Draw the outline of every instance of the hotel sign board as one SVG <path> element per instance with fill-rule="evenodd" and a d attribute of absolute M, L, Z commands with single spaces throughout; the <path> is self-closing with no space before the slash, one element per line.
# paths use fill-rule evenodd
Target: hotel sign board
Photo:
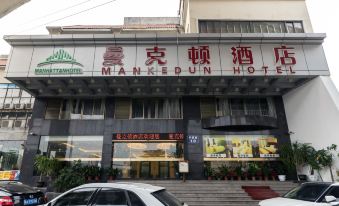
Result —
<path fill-rule="evenodd" d="M 125 44 L 111 43 L 96 45 L 82 45 L 73 44 L 49 46 L 35 45 L 28 46 L 22 45 L 13 47 L 7 69 L 7 77 L 57 77 L 61 76 L 88 77 L 106 77 L 141 76 L 145 77 L 160 76 L 270 76 L 307 75 L 329 75 L 328 67 L 323 49 L 321 44 L 275 43 L 229 43 L 212 43 L 208 42 L 191 43 L 164 44 L 150 43 Z"/>
<path fill-rule="evenodd" d="M 164 140 L 183 141 L 184 139 L 184 133 L 114 133 L 113 136 L 113 141 L 153 141 Z"/>

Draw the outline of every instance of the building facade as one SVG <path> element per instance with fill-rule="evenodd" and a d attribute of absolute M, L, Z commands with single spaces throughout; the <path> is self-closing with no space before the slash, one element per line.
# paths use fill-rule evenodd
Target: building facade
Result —
<path fill-rule="evenodd" d="M 34 98 L 30 94 L 4 78 L 5 68 L 8 56 L 6 55 L 0 55 L 0 110 L 1 114 L 0 133 L 0 179 L 6 179 L 12 176 L 11 178 L 19 177 L 19 172 L 21 167 L 25 140 L 27 139 L 28 129 L 29 125 L 28 125 L 32 112 L 34 102 Z"/>
<path fill-rule="evenodd" d="M 21 178 L 24 182 L 32 183 L 34 156 L 40 154 L 57 158 L 67 164 L 79 159 L 84 163 L 107 168 L 119 168 L 119 178 L 146 179 L 175 179 L 180 177 L 179 162 L 187 161 L 189 166 L 188 179 L 205 179 L 205 167 L 218 168 L 223 165 L 231 167 L 247 167 L 250 162 L 275 166 L 279 157 L 279 145 L 291 142 L 289 124 L 285 109 L 287 95 L 320 76 L 328 76 L 329 72 L 322 45 L 325 35 L 313 33 L 304 0 L 277 1 L 183 0 L 180 4 L 180 18 L 127 18 L 124 26 L 91 26 L 49 27 L 51 35 L 41 36 L 9 36 L 4 38 L 12 46 L 5 77 L 35 97 L 30 130 L 25 143 Z"/>

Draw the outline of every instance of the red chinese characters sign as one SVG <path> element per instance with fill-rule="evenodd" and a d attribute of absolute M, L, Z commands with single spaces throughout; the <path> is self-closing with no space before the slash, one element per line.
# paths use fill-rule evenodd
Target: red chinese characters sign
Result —
<path fill-rule="evenodd" d="M 269 71 L 275 71 L 275 74 L 295 74 L 293 66 L 297 64 L 297 60 L 296 56 L 295 47 L 283 45 L 272 47 L 269 53 L 270 53 L 273 64 L 269 65 L 259 65 L 259 68 L 257 62 L 263 62 L 263 52 L 261 47 L 257 47 L 254 51 L 252 45 L 242 45 L 232 46 L 228 45 L 228 49 L 226 50 L 219 46 L 217 51 L 214 46 L 214 52 L 211 52 L 211 45 L 194 45 L 189 47 L 185 47 L 185 51 L 180 51 L 186 55 L 177 56 L 175 57 L 182 59 L 181 62 L 185 62 L 186 68 L 177 64 L 175 66 L 173 60 L 173 52 L 177 50 L 169 50 L 164 46 L 155 45 L 138 51 L 145 54 L 137 54 L 138 58 L 143 57 L 144 59 L 137 60 L 139 63 L 144 61 L 144 65 L 134 65 L 130 68 L 124 64 L 127 57 L 122 46 L 108 46 L 103 56 L 102 71 L 102 75 L 112 75 L 113 71 L 111 67 L 115 66 L 114 75 L 121 76 L 128 75 L 128 70 L 130 73 L 129 75 L 142 75 L 142 74 L 150 76 L 157 75 L 180 75 L 185 72 L 189 75 L 201 74 L 206 75 L 214 75 L 213 69 L 221 69 L 212 67 L 219 64 L 222 69 L 225 66 L 221 62 L 230 61 L 225 63 L 231 67 L 225 70 L 233 71 L 233 75 L 240 75 L 244 73 L 251 74 L 259 72 L 263 75 L 267 75 Z M 172 68 L 168 67 L 172 64 Z M 172 73 L 168 71 L 172 69 Z"/>
<path fill-rule="evenodd" d="M 183 141 L 184 139 L 184 134 L 182 133 L 117 133 L 113 134 L 113 140 L 120 141 L 128 140 L 135 141 L 141 140 L 142 141 L 162 140 L 170 140 Z"/>

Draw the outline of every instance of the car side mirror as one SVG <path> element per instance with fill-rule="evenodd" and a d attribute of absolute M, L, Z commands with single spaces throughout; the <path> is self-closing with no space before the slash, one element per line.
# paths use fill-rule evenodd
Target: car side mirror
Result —
<path fill-rule="evenodd" d="M 339 205 L 339 202 L 338 202 L 336 197 L 332 196 L 325 196 L 325 198 L 326 202 L 332 204 L 330 205 L 335 206 Z"/>

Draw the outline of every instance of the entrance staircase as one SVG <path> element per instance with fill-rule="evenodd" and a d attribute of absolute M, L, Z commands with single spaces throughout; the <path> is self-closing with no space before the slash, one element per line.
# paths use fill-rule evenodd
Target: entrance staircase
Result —
<path fill-rule="evenodd" d="M 212 180 L 211 181 L 205 180 L 190 180 L 185 182 L 176 180 L 146 180 L 142 181 L 132 181 L 137 182 L 150 184 L 165 187 L 169 191 L 174 194 L 177 198 L 186 203 L 190 206 L 258 206 L 259 200 L 254 200 L 241 188 L 244 186 L 268 186 L 275 192 L 280 195 L 285 193 L 294 187 L 296 187 L 298 184 L 290 182 L 266 181 L 234 181 Z"/>

